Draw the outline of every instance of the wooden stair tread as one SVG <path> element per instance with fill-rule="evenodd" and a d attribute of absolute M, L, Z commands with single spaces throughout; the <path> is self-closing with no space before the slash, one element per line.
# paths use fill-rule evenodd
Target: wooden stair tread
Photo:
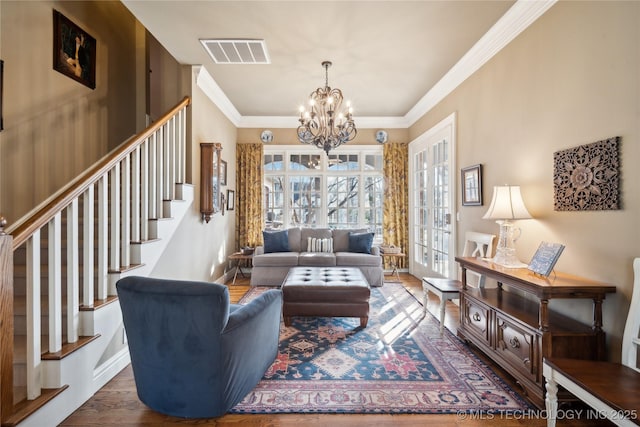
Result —
<path fill-rule="evenodd" d="M 66 385 L 56 389 L 42 389 L 40 396 L 33 400 L 24 400 L 14 405 L 12 414 L 2 422 L 2 427 L 12 427 L 16 426 L 22 422 L 28 417 L 69 387 Z"/>
<path fill-rule="evenodd" d="M 42 360 L 60 360 L 71 354 L 77 350 L 81 348 L 100 337 L 102 335 L 98 334 L 93 336 L 85 336 L 79 337 L 77 342 L 73 343 L 66 343 L 62 345 L 62 349 L 60 351 L 53 353 L 48 352 L 42 355 Z"/>
<path fill-rule="evenodd" d="M 98 334 L 94 336 L 82 336 L 78 337 L 78 341 L 75 343 L 63 343 L 62 348 L 59 352 L 51 353 L 48 352 L 48 336 L 44 335 L 41 335 L 41 360 L 59 360 L 67 356 L 82 347 L 93 341 L 102 335 Z M 24 364 L 26 359 L 26 341 L 22 339 L 18 339 L 14 338 L 14 363 L 20 363 Z"/>
<path fill-rule="evenodd" d="M 89 307 L 82 305 L 79 300 L 79 311 L 92 311 L 103 307 L 117 300 L 117 296 L 112 295 L 103 300 L 95 299 L 92 307 Z M 27 305 L 26 298 L 14 298 L 13 307 L 14 316 L 17 315 L 26 315 L 27 311 L 26 309 Z M 41 315 L 46 316 L 49 314 L 48 307 L 49 306 L 48 295 L 44 294 L 40 297 L 41 305 Z M 62 296 L 62 308 L 63 306 L 62 316 L 66 317 L 67 313 L 65 309 L 67 300 L 65 293 Z"/>
<path fill-rule="evenodd" d="M 118 296 L 109 296 L 104 300 L 94 300 L 94 305 L 90 307 L 82 305 L 80 305 L 79 310 L 80 311 L 94 311 L 104 307 L 118 300 Z"/>

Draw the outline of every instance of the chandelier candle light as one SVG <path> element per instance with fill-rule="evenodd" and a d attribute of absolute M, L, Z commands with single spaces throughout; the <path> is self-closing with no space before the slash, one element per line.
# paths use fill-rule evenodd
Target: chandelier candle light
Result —
<path fill-rule="evenodd" d="M 521 236 L 521 228 L 514 227 L 513 220 L 522 219 L 528 219 L 532 218 L 525 205 L 522 198 L 519 186 L 506 186 L 494 186 L 492 201 L 488 210 L 483 217 L 483 219 L 494 219 L 500 226 L 499 238 L 495 256 L 492 260 L 495 263 L 508 268 L 523 268 L 528 265 L 520 262 L 516 254 L 515 241 Z"/>
<path fill-rule="evenodd" d="M 342 108 L 343 97 L 341 89 L 328 87 L 328 68 L 333 64 L 329 61 L 325 61 L 321 63 L 325 70 L 325 88 L 318 88 L 312 92 L 309 98 L 309 111 L 301 105 L 300 110 L 299 126 L 297 130 L 299 141 L 305 144 L 311 144 L 325 151 L 328 155 L 330 150 L 355 139 L 357 132 L 352 115 L 352 109 L 349 102 Z"/>

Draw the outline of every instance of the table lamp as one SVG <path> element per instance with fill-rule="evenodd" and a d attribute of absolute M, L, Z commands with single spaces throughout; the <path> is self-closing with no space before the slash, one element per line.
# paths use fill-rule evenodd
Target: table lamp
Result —
<path fill-rule="evenodd" d="M 519 186 L 514 186 L 507 185 L 503 186 L 494 186 L 492 200 L 489 208 L 482 219 L 494 219 L 500 226 L 499 238 L 495 256 L 491 261 L 506 268 L 520 268 L 528 266 L 518 260 L 514 243 L 521 236 L 521 228 L 514 227 L 513 220 L 532 218 L 525 206 L 522 198 Z"/>

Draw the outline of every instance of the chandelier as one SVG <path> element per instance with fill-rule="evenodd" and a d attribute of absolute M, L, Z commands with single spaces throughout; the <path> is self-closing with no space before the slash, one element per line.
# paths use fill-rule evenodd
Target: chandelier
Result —
<path fill-rule="evenodd" d="M 309 98 L 309 111 L 301 105 L 300 110 L 299 126 L 297 130 L 299 141 L 305 144 L 311 144 L 325 151 L 328 155 L 330 150 L 355 139 L 357 132 L 352 115 L 352 109 L 349 102 L 342 108 L 343 96 L 341 90 L 336 88 L 332 89 L 328 84 L 328 68 L 333 64 L 329 61 L 325 61 L 321 63 L 325 70 L 325 88 L 318 88 L 312 92 Z"/>

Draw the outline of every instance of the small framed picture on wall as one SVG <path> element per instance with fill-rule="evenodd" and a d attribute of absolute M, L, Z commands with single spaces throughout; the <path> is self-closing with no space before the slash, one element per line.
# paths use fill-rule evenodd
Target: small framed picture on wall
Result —
<path fill-rule="evenodd" d="M 230 211 L 234 210 L 235 206 L 235 191 L 233 190 L 227 190 L 227 210 Z"/>
<path fill-rule="evenodd" d="M 221 160 L 220 165 L 220 175 L 219 173 L 220 181 L 220 185 L 225 186 L 227 185 L 227 162 L 223 160 Z"/>
<path fill-rule="evenodd" d="M 478 164 L 461 169 L 462 202 L 462 205 L 467 206 L 480 206 L 483 204 L 482 197 L 482 168 L 481 164 Z"/>

